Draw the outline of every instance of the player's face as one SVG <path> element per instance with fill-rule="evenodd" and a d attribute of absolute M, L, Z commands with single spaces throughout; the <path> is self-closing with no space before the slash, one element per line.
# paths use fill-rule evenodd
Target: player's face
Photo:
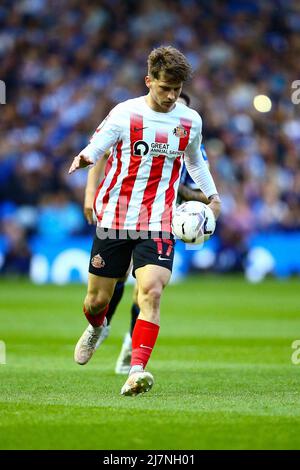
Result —
<path fill-rule="evenodd" d="M 174 81 L 168 77 L 166 77 L 164 73 L 161 73 L 158 79 L 148 76 L 146 76 L 145 82 L 147 87 L 149 88 L 149 103 L 153 110 L 160 112 L 167 112 L 171 111 L 174 107 L 177 100 L 181 92 L 183 83 Z"/>

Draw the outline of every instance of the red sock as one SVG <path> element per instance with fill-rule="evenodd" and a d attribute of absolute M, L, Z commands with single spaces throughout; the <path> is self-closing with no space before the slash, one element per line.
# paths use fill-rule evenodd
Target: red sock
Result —
<path fill-rule="evenodd" d="M 83 307 L 83 311 L 89 323 L 94 327 L 98 327 L 102 325 L 109 307 L 109 305 L 107 305 L 103 310 L 94 315 L 90 314 L 86 309 L 84 305 Z"/>
<path fill-rule="evenodd" d="M 131 366 L 137 365 L 141 365 L 145 368 L 149 359 L 155 344 L 159 331 L 159 325 L 143 320 L 139 319 L 136 322 L 133 332 L 132 339 L 132 353 Z"/>

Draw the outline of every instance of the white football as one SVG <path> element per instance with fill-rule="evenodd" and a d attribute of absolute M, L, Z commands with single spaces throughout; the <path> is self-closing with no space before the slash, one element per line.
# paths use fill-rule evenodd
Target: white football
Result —
<path fill-rule="evenodd" d="M 172 228 L 175 235 L 180 239 L 187 243 L 200 244 L 206 241 L 215 232 L 216 223 L 214 215 L 211 209 L 204 203 L 196 201 L 188 201 L 177 207 L 172 220 Z"/>

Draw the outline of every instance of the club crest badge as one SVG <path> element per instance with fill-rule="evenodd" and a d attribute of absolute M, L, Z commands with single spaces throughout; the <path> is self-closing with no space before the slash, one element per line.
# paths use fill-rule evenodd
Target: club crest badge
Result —
<path fill-rule="evenodd" d="M 105 266 L 105 262 L 101 256 L 99 255 L 101 254 L 96 254 L 91 260 L 91 265 L 95 268 L 100 269 L 98 268 L 103 268 Z"/>
<path fill-rule="evenodd" d="M 187 131 L 186 130 L 183 126 L 179 125 L 180 126 L 175 127 L 173 131 L 173 134 L 177 137 L 182 138 L 186 136 L 187 135 Z"/>

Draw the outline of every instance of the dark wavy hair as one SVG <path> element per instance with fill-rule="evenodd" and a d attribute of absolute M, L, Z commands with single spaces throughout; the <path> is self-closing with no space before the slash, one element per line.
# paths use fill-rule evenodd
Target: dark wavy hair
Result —
<path fill-rule="evenodd" d="M 191 78 L 192 72 L 192 68 L 184 55 L 180 51 L 175 48 L 171 46 L 162 46 L 155 49 L 149 54 L 147 62 L 148 64 L 148 75 L 155 78 L 155 79 L 159 79 L 160 73 L 163 72 L 167 76 L 177 81 L 185 82 Z"/>
<path fill-rule="evenodd" d="M 181 98 L 185 101 L 187 107 L 188 106 L 189 108 L 190 104 L 190 100 L 191 102 L 189 95 L 187 93 L 183 92 L 181 92 L 179 96 Z"/>

